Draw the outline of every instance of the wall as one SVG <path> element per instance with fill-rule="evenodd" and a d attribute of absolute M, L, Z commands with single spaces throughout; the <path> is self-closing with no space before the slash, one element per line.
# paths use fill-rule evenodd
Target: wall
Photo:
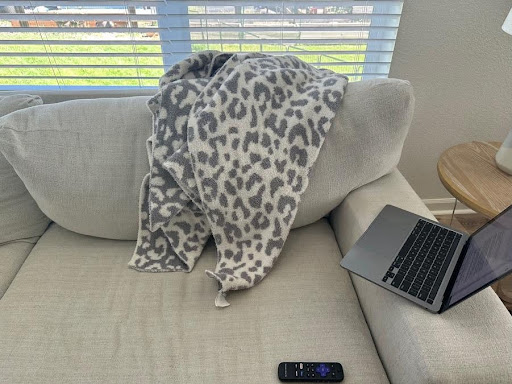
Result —
<path fill-rule="evenodd" d="M 512 5 L 511 0 L 428 0 L 405 0 L 390 76 L 410 80 L 415 90 L 416 100 L 415 116 L 405 146 L 399 168 L 420 196 L 425 199 L 445 198 L 450 196 L 439 181 L 436 169 L 437 160 L 444 150 L 458 143 L 474 140 L 502 141 L 512 127 L 512 37 L 501 30 L 501 26 Z"/>

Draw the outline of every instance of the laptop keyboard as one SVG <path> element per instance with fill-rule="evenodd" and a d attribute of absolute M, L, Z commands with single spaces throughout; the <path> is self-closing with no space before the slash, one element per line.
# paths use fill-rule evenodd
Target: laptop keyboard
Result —
<path fill-rule="evenodd" d="M 420 219 L 416 225 L 382 280 L 403 291 L 427 303 L 432 304 L 461 237 L 458 233 L 433 224 L 424 220 Z"/>

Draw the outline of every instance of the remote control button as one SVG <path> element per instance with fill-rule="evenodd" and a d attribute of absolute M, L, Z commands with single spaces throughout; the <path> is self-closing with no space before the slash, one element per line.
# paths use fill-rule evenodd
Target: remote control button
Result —
<path fill-rule="evenodd" d="M 316 369 L 315 371 L 321 375 L 322 377 L 326 377 L 328 373 L 332 372 L 331 371 L 329 367 L 328 367 L 324 364 L 320 364 Z"/>
<path fill-rule="evenodd" d="M 300 374 L 301 377 L 305 376 L 304 375 L 304 371 L 301 371 Z"/>
<path fill-rule="evenodd" d="M 303 367 L 303 363 L 300 363 L 299 366 L 299 367 L 302 371 Z"/>
<path fill-rule="evenodd" d="M 300 376 L 298 375 L 298 371 L 296 371 L 295 374 L 296 377 Z"/>

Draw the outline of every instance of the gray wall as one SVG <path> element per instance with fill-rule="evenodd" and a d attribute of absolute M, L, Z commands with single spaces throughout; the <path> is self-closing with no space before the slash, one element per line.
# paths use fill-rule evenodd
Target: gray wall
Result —
<path fill-rule="evenodd" d="M 512 37 L 501 30 L 501 26 L 512 5 L 510 0 L 487 1 L 483 0 L 405 0 L 399 32 L 389 76 L 410 80 L 415 90 L 416 100 L 415 116 L 405 146 L 399 168 L 422 198 L 441 198 L 450 196 L 438 180 L 436 168 L 438 158 L 445 149 L 458 143 L 475 140 L 490 141 L 502 141 L 512 126 Z"/>

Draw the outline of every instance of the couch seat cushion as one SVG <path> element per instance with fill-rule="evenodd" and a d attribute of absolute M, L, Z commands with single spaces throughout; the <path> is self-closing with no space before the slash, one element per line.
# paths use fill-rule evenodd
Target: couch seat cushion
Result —
<path fill-rule="evenodd" d="M 216 257 L 213 244 L 208 245 L 192 273 L 141 273 L 127 268 L 126 264 L 134 248 L 134 242 L 100 239 L 73 233 L 53 224 L 36 245 L 0 303 L 0 382 L 12 383 L 105 382 L 140 383 L 278 383 L 277 366 L 280 361 L 341 361 L 347 374 L 344 383 L 387 383 L 387 377 L 378 356 L 347 272 L 339 267 L 340 252 L 329 224 L 323 220 L 291 232 L 285 247 L 271 274 L 252 290 L 234 292 L 229 295 L 230 307 L 220 310 L 213 305 L 217 282 L 206 277 L 203 271 L 214 266 Z"/>

